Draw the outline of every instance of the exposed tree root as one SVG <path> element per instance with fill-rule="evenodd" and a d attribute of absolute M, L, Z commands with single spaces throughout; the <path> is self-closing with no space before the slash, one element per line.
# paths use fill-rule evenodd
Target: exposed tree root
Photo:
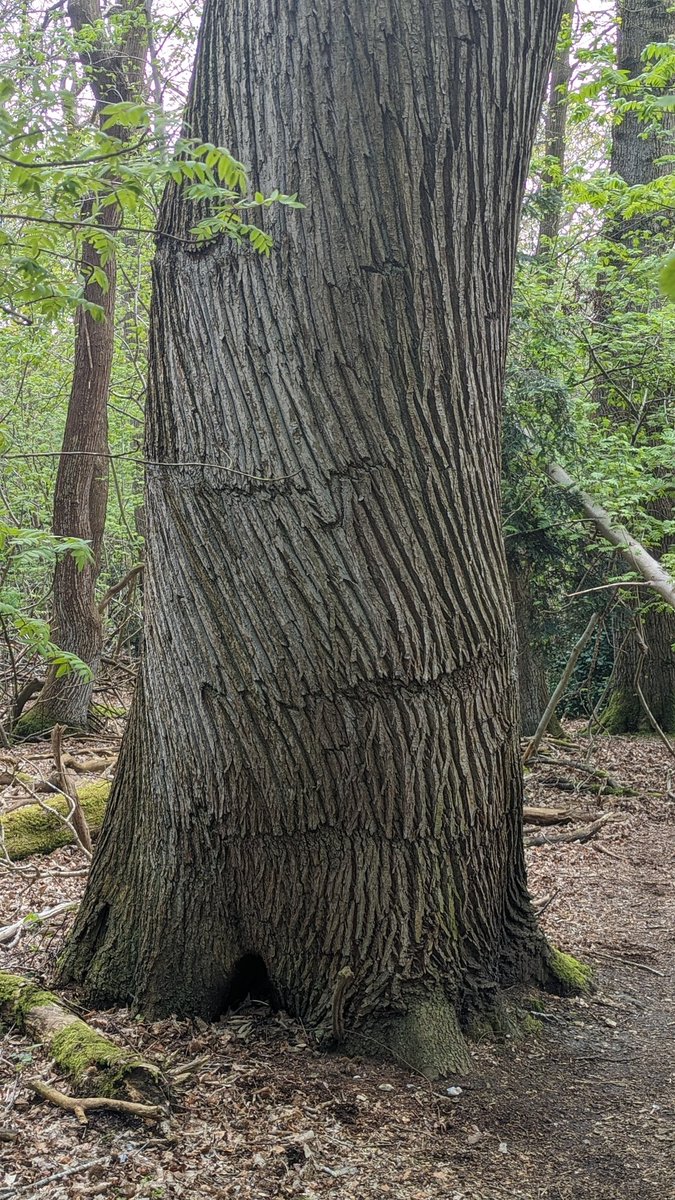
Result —
<path fill-rule="evenodd" d="M 158 1120 L 167 1115 L 165 1106 L 144 1104 L 107 1097 L 98 1097 L 78 1098 L 72 1097 L 37 1079 L 27 1080 L 26 1085 L 47 1101 L 67 1111 L 73 1112 L 82 1126 L 88 1123 L 87 1112 L 106 1110 L 153 1120 Z"/>
<path fill-rule="evenodd" d="M 135 1104 L 149 1104 L 166 1108 L 168 1087 L 159 1067 L 118 1046 L 65 1008 L 56 995 L 40 989 L 29 980 L 21 976 L 0 972 L 0 1016 L 4 1022 L 13 1024 L 45 1047 L 60 1072 L 70 1077 L 77 1084 L 86 1083 L 88 1091 L 100 1096 L 126 1100 Z"/>

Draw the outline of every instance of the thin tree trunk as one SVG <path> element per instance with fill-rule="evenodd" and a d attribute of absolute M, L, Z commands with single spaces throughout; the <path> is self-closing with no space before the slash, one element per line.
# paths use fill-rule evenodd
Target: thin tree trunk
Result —
<path fill-rule="evenodd" d="M 531 593 L 530 574 L 526 563 L 509 558 L 509 580 L 514 606 L 518 653 L 517 659 L 520 708 L 520 727 L 522 736 L 531 737 L 536 731 L 549 699 L 550 691 L 546 665 L 538 643 Z M 549 726 L 554 734 L 558 735 L 563 732 L 554 713 Z"/>
<path fill-rule="evenodd" d="M 60 558 L 55 569 L 53 588 L 52 639 L 62 649 L 78 656 L 92 670 L 89 680 L 74 671 L 58 677 L 55 667 L 48 671 L 45 686 L 34 706 L 23 714 L 14 731 L 20 737 L 59 725 L 78 728 L 87 726 L 95 677 L 99 669 L 103 642 L 103 626 L 95 596 L 106 517 L 108 489 L 108 420 L 107 409 L 113 357 L 116 286 L 116 260 L 113 252 L 104 264 L 98 251 L 85 239 L 82 248 L 81 270 L 87 279 L 83 298 L 102 307 L 103 319 L 97 322 L 84 307 L 77 314 L 73 375 L 61 454 L 54 493 L 53 532 L 59 536 L 79 537 L 90 542 L 94 561 L 80 571 L 71 555 Z M 68 13 L 74 34 L 90 29 L 92 34 L 79 53 L 95 96 L 100 121 L 105 105 L 131 99 L 141 87 L 147 50 L 146 0 L 124 0 L 123 9 L 133 19 L 117 42 L 110 42 L 103 23 L 100 0 L 69 0 Z M 96 226 L 114 235 L 122 221 L 119 206 L 110 204 L 97 215 Z M 107 282 L 106 289 L 90 277 L 93 268 L 103 269 Z M 127 131 L 120 127 L 109 131 L 124 141 Z"/>
<path fill-rule="evenodd" d="M 539 227 L 536 256 L 547 269 L 556 269 L 548 257 L 552 244 L 559 232 L 562 204 L 561 180 L 564 169 L 568 99 L 567 90 L 571 75 L 571 58 L 569 45 L 575 0 L 565 0 L 560 31 L 548 86 L 544 138 L 545 154 L 549 164 L 542 175 L 540 201 L 543 212 Z M 537 641 L 532 594 L 532 567 L 522 543 L 520 547 L 508 557 L 509 579 L 515 610 L 518 651 L 518 676 L 522 735 L 531 736 L 535 733 L 550 695 L 545 659 Z M 554 713 L 550 731 L 562 736 L 560 722 Z"/>
<path fill-rule="evenodd" d="M 324 1038 L 339 1037 L 362 1052 L 391 1052 L 430 1074 L 466 1064 L 458 1021 L 491 1010 L 503 983 L 546 976 L 550 957 L 533 921 L 523 866 L 513 621 L 500 527 L 500 403 L 520 198 L 561 8 L 555 0 L 490 0 L 480 11 L 459 1 L 411 7 L 405 0 L 366 0 L 354 7 L 313 0 L 286 4 L 206 1 L 187 126 L 196 137 L 226 145 L 252 167 L 257 184 L 301 191 L 307 212 L 274 214 L 276 248 L 268 262 L 224 241 L 196 253 L 172 238 L 161 242 L 155 267 L 147 444 L 149 460 L 146 501 L 148 537 L 146 644 L 141 680 L 88 890 L 61 970 L 100 998 L 131 1000 L 144 1010 L 216 1014 L 247 992 L 270 995 Z M 170 189 L 160 227 L 187 237 L 195 215 L 184 196 Z M 222 469 L 186 464 L 216 460 Z"/>
<path fill-rule="evenodd" d="M 603 724 L 610 733 L 648 733 L 652 731 L 652 725 L 641 701 L 636 685 L 637 680 L 649 708 L 659 726 L 667 733 L 675 733 L 675 656 L 672 651 L 675 638 L 675 623 L 671 612 L 649 608 L 640 615 L 641 634 L 626 637 L 626 618 L 618 619 L 613 643 L 620 647 L 615 668 L 615 682 L 602 717 Z"/>
<path fill-rule="evenodd" d="M 549 723 L 555 712 L 557 706 L 565 693 L 581 653 L 592 636 L 598 621 L 598 613 L 593 613 L 585 629 L 573 648 L 562 675 L 547 704 L 538 726 L 523 755 L 523 762 L 527 763 L 535 754 L 545 734 Z"/>
<path fill-rule="evenodd" d="M 562 209 L 562 191 L 561 182 L 565 167 L 568 90 L 572 74 L 572 63 L 570 49 L 570 35 L 575 7 L 575 0 L 565 0 L 561 30 L 550 77 L 544 139 L 544 152 L 549 164 L 542 176 L 542 195 L 543 211 L 539 228 L 536 255 L 540 258 L 548 252 L 559 233 Z"/>

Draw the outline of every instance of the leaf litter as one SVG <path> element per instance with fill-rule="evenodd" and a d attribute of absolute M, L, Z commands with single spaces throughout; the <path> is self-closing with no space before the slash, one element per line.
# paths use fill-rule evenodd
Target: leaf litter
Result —
<path fill-rule="evenodd" d="M 602 737 L 589 742 L 576 732 L 573 747 L 548 746 L 545 765 L 534 763 L 525 783 L 527 805 L 587 808 L 613 816 L 587 843 L 544 844 L 528 850 L 530 888 L 552 943 L 592 963 L 599 991 L 587 998 L 560 999 L 531 992 L 514 994 L 511 1001 L 530 1024 L 527 1037 L 473 1043 L 471 1074 L 430 1083 L 397 1065 L 317 1052 L 302 1024 L 261 1004 L 247 1004 L 210 1026 L 201 1021 L 141 1021 L 123 1009 L 81 1014 L 95 1027 L 179 1073 L 188 1064 L 171 1120 L 159 1127 L 111 1114 L 96 1114 L 84 1128 L 72 1116 L 39 1101 L 21 1082 L 30 1073 L 70 1092 L 43 1053 L 13 1029 L 0 1042 L 0 1200 L 72 1200 L 93 1197 L 145 1200 L 248 1200 L 391 1197 L 400 1200 L 666 1200 L 675 1194 L 675 920 L 672 758 L 654 738 Z M 82 854 L 65 847 L 46 858 L 31 860 L 35 873 L 0 872 L 0 924 L 81 896 L 84 877 L 56 872 L 82 868 Z M 0 947 L 0 964 L 48 983 L 73 915 L 66 911 L 44 924 L 31 924 L 13 947 Z M 551 765 L 550 758 L 584 761 L 633 789 L 634 793 L 587 795 L 579 785 L 589 774 Z"/>

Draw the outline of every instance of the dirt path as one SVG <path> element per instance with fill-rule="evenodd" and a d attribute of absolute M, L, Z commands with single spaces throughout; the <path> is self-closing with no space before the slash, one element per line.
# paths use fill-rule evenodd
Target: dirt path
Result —
<path fill-rule="evenodd" d="M 151 1055 L 182 1061 L 206 1055 L 199 1077 L 183 1093 L 172 1129 L 164 1132 L 99 1116 L 83 1131 L 70 1116 L 33 1101 L 21 1086 L 22 1070 L 50 1079 L 50 1065 L 21 1036 L 6 1035 L 0 1055 L 0 1125 L 12 1123 L 19 1141 L 0 1145 L 0 1200 L 63 1200 L 80 1196 L 241 1200 L 389 1197 L 404 1200 L 667 1200 L 675 1198 L 675 834 L 672 799 L 665 792 L 668 764 L 665 749 L 654 742 L 607 739 L 593 753 L 620 777 L 641 786 L 642 795 L 602 801 L 618 815 L 595 842 L 530 850 L 530 885 L 537 898 L 554 895 L 543 920 L 553 942 L 595 964 L 599 991 L 589 1001 L 533 996 L 513 998 L 541 1027 L 524 1040 L 475 1045 L 472 1075 L 433 1086 L 400 1068 L 316 1054 L 298 1023 L 255 1006 L 209 1027 L 191 1022 L 140 1023 L 124 1012 L 93 1014 L 93 1022 Z M 1 874 L 0 909 L 4 918 L 61 899 L 67 881 L 21 882 Z M 23 941 L 1 964 L 40 974 L 47 972 L 56 950 L 45 931 Z M 528 785 L 532 799 L 555 805 L 570 798 L 532 779 Z M 99 1164 L 38 1188 L 50 1175 L 102 1159 Z M 62 850 L 49 861 L 74 865 L 75 852 Z M 446 1087 L 460 1085 L 459 1096 L 447 1095 Z M 67 889 L 77 891 L 82 881 L 71 878 Z"/>

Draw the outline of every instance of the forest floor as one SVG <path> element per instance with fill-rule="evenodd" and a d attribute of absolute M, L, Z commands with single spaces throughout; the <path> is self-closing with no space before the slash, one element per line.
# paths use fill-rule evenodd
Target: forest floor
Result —
<path fill-rule="evenodd" d="M 199 1021 L 143 1022 L 123 1010 L 83 1014 L 97 1028 L 164 1064 L 204 1059 L 198 1073 L 180 1092 L 171 1122 L 160 1128 L 111 1114 L 97 1114 L 82 1128 L 73 1116 L 37 1100 L 22 1082 L 29 1074 L 60 1085 L 40 1047 L 11 1030 L 0 1045 L 0 1125 L 16 1139 L 0 1143 L 0 1200 L 134 1197 L 138 1200 L 225 1200 L 394 1198 L 408 1200 L 662 1200 L 675 1197 L 675 783 L 675 763 L 661 743 L 653 738 L 597 738 L 590 744 L 578 735 L 572 748 L 549 744 L 545 754 L 559 763 L 538 763 L 528 777 L 526 803 L 591 809 L 613 814 L 590 841 L 536 845 L 528 850 L 531 890 L 539 906 L 549 901 L 541 920 L 553 943 L 592 964 L 598 989 L 589 999 L 559 999 L 534 993 L 513 995 L 513 1004 L 537 1025 L 524 1037 L 472 1045 L 473 1068 L 467 1076 L 431 1083 L 400 1066 L 316 1053 L 302 1025 L 261 1005 L 246 1006 L 210 1027 Z M 32 862 L 33 876 L 0 869 L 0 925 L 80 894 L 84 878 L 54 872 L 83 866 L 79 851 L 65 849 Z M 72 916 L 31 928 L 12 949 L 0 949 L 0 967 L 47 981 Z M 636 795 L 592 795 L 564 790 L 588 781 L 587 773 L 562 761 L 605 767 L 615 779 L 634 788 Z M 563 827 L 527 831 L 554 838 Z"/>

